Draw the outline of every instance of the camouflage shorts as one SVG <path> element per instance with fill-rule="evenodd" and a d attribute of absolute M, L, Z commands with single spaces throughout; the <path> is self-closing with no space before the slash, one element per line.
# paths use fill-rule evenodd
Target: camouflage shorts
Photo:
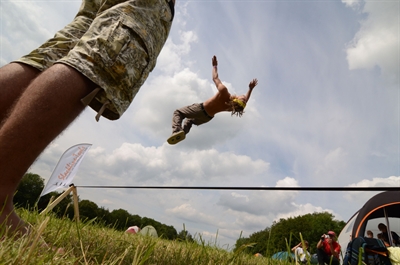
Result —
<path fill-rule="evenodd" d="M 168 0 L 83 0 L 80 10 L 74 20 L 64 28 L 56 33 L 54 37 L 27 55 L 16 61 L 30 65 L 42 71 L 50 67 L 55 63 L 63 63 L 76 69 L 95 83 L 100 87 L 88 103 L 92 108 L 107 118 L 113 120 L 118 119 L 127 109 L 143 83 L 155 66 L 157 58 L 168 36 L 172 21 L 173 14 Z"/>

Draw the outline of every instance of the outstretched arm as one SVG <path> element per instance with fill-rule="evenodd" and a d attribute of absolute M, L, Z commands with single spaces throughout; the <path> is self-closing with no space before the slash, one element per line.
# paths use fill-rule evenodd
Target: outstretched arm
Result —
<path fill-rule="evenodd" d="M 213 65 L 212 76 L 213 80 L 217 88 L 220 92 L 223 92 L 225 89 L 227 93 L 228 92 L 226 87 L 223 85 L 218 76 L 218 71 L 217 66 L 218 68 L 218 62 L 216 56 L 214 55 L 212 59 L 212 67 Z"/>
<path fill-rule="evenodd" d="M 300 243 L 295 246 L 290 250 L 293 252 L 295 252 L 297 248 L 301 247 L 302 245 L 301 241 Z"/>
<path fill-rule="evenodd" d="M 248 102 L 249 99 L 251 95 L 253 88 L 258 84 L 258 80 L 257 79 L 253 79 L 249 84 L 249 89 L 246 95 L 246 101 Z"/>

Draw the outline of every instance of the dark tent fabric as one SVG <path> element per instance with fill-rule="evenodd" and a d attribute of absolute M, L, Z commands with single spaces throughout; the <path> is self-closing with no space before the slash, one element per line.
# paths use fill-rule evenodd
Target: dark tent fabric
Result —
<path fill-rule="evenodd" d="M 366 235 L 366 230 L 375 230 L 374 239 L 380 232 L 377 227 L 379 222 L 386 225 L 389 232 L 400 228 L 400 186 L 399 190 L 388 191 L 379 193 L 372 197 L 352 216 L 339 234 L 338 241 L 341 246 L 342 254 L 346 256 L 345 251 L 349 251 L 349 246 L 353 244 L 352 240 L 362 240 Z"/>
<path fill-rule="evenodd" d="M 293 261 L 295 261 L 295 258 L 294 253 L 290 252 L 289 254 L 287 251 L 280 251 L 282 252 L 278 252 L 274 254 L 273 254 L 271 258 L 276 260 L 292 262 Z M 318 264 L 318 262 L 316 254 L 313 254 L 310 258 L 310 264 Z M 308 265 L 308 262 L 307 263 Z"/>
<path fill-rule="evenodd" d="M 388 191 L 380 193 L 374 196 L 364 204 L 364 206 L 360 209 L 356 218 L 354 222 L 352 234 L 352 238 L 356 238 L 365 234 L 366 220 L 378 218 L 387 216 L 400 218 L 400 187 L 398 191 Z"/>

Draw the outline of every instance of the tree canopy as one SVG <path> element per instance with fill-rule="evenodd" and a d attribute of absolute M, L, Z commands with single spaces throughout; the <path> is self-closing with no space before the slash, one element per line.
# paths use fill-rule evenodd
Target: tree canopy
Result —
<path fill-rule="evenodd" d="M 173 226 L 169 226 L 147 217 L 141 217 L 135 214 L 133 215 L 123 209 L 117 209 L 110 212 L 109 210 L 102 207 L 101 208 L 95 203 L 89 200 L 78 200 L 80 218 L 83 222 L 92 220 L 99 224 L 112 227 L 117 230 L 124 231 L 130 226 L 135 225 L 142 227 L 148 225 L 152 225 L 157 231 L 160 237 L 163 237 L 169 239 L 176 239 L 178 234 L 176 230 Z M 13 202 L 18 207 L 23 207 L 29 209 L 35 208 L 39 211 L 44 210 L 49 203 L 52 196 L 57 197 L 61 194 L 53 191 L 39 199 L 39 197 L 44 187 L 44 180 L 39 175 L 31 173 L 26 173 L 19 184 Z M 74 212 L 73 207 L 69 207 L 72 203 L 72 196 L 70 195 L 57 204 L 53 211 L 58 217 L 63 217 L 65 216 L 72 219 L 74 216 Z"/>
<path fill-rule="evenodd" d="M 330 230 L 335 231 L 338 235 L 346 223 L 342 221 L 334 220 L 334 216 L 330 213 L 326 212 L 314 213 L 275 221 L 270 227 L 252 234 L 247 238 L 239 238 L 236 242 L 234 251 L 244 245 L 249 245 L 255 243 L 252 248 L 247 248 L 247 251 L 252 254 L 260 253 L 266 256 L 270 256 L 274 253 L 287 250 L 300 242 L 300 233 L 304 240 L 308 241 L 310 246 L 309 253 L 315 253 L 315 248 L 320 236 Z M 148 225 L 152 225 L 157 231 L 160 236 L 172 240 L 177 239 L 193 241 L 192 237 L 187 231 L 183 230 L 178 234 L 176 230 L 173 226 L 169 226 L 147 217 L 141 217 L 135 214 L 133 215 L 123 209 L 117 209 L 110 211 L 89 200 L 79 200 L 80 217 L 83 222 L 92 220 L 99 224 L 112 227 L 123 232 L 128 227 L 134 225 L 141 227 Z M 20 207 L 29 208 L 35 207 L 39 211 L 43 210 L 48 204 L 52 196 L 58 197 L 61 193 L 53 192 L 44 196 L 38 201 L 40 194 L 44 187 L 44 181 L 39 175 L 31 173 L 26 173 L 22 179 L 17 189 L 14 199 L 14 204 Z M 56 206 L 53 211 L 58 217 L 67 217 L 72 219 L 74 215 L 73 207 L 69 207 L 72 203 L 72 197 L 70 194 Z"/>
<path fill-rule="evenodd" d="M 334 217 L 331 213 L 325 212 L 320 213 L 314 213 L 275 221 L 272 226 L 252 234 L 247 238 L 241 238 L 236 241 L 235 249 L 236 249 L 245 244 L 256 243 L 252 248 L 248 248 L 247 251 L 252 254 L 260 253 L 266 256 L 271 256 L 275 253 L 281 251 L 286 251 L 301 241 L 300 234 L 302 235 L 303 240 L 307 240 L 309 243 L 309 253 L 316 253 L 316 245 L 321 235 L 326 233 L 331 230 L 336 232 L 337 236 L 345 225 L 345 221 L 334 220 Z"/>

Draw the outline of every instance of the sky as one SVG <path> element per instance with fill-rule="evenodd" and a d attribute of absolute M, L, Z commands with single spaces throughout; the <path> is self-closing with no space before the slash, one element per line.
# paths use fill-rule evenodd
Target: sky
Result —
<path fill-rule="evenodd" d="M 95 112 L 88 107 L 70 127 L 51 143 L 29 170 L 47 181 L 63 152 L 72 146 L 81 143 L 92 144 L 74 179 L 80 199 L 90 200 L 109 210 L 120 209 L 173 226 L 179 232 L 184 228 L 194 236 L 230 250 L 241 235 L 245 237 L 269 227 L 278 219 L 325 211 L 332 213 L 337 220 L 347 221 L 367 200 L 378 192 L 354 191 L 285 191 L 114 189 L 98 189 L 78 188 L 87 185 L 126 186 L 210 186 L 249 187 L 400 187 L 400 4 L 399 0 L 377 1 L 352 0 L 346 1 L 293 1 L 177 0 L 175 17 L 169 37 L 158 59 L 157 65 L 124 115 L 117 121 L 102 120 L 95 122 Z M 4 65 L 31 51 L 72 20 L 79 8 L 81 1 L 20 1 L 0 0 L 0 66 Z M 218 57 L 220 78 L 232 94 L 245 94 L 253 77 L 259 79 L 241 119 L 221 112 L 209 123 L 194 127 L 183 142 L 173 146 L 165 142 L 171 133 L 172 111 L 184 106 L 205 101 L 217 91 L 211 77 L 213 54 Z"/>

